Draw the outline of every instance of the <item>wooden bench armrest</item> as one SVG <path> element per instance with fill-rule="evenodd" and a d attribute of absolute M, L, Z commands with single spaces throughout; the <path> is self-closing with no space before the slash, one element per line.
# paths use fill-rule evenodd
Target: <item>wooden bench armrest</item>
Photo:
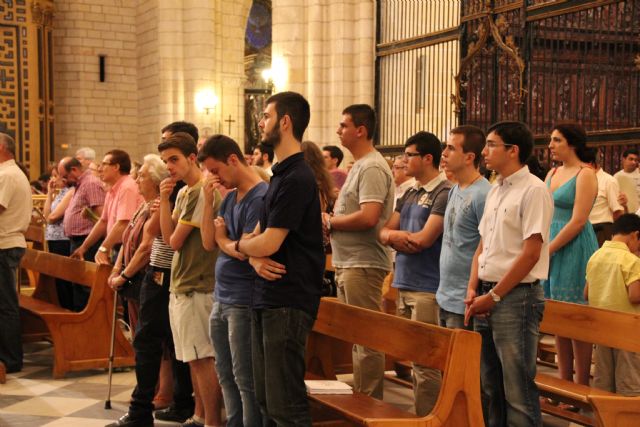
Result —
<path fill-rule="evenodd" d="M 599 426 L 606 427 L 635 427 L 640 425 L 640 397 L 630 397 L 590 395 L 589 400 L 593 406 L 594 410 Z"/>

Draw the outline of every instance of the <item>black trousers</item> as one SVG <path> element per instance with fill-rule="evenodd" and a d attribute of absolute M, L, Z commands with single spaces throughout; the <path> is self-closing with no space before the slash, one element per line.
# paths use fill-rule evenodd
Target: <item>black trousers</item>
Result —
<path fill-rule="evenodd" d="M 192 395 L 193 390 L 188 364 L 176 360 L 173 347 L 168 308 L 169 300 L 169 294 L 170 270 L 156 268 L 149 266 L 141 286 L 138 324 L 133 344 L 136 357 L 136 374 L 137 384 L 133 392 L 129 410 L 131 417 L 137 420 L 152 419 L 153 401 L 163 353 L 165 347 L 170 349 L 173 364 L 174 384 L 173 406 L 179 410 L 193 410 L 194 402 Z M 162 283 L 157 283 L 156 277 L 163 274 Z"/>
<path fill-rule="evenodd" d="M 71 282 L 61 279 L 55 279 L 57 293 L 60 306 L 69 310 L 74 310 L 73 299 L 73 288 Z M 47 244 L 49 252 L 52 253 L 68 257 L 70 254 L 70 240 L 48 240 Z"/>
<path fill-rule="evenodd" d="M 90 294 L 90 288 L 81 285 L 73 284 L 72 286 L 73 290 L 72 294 L 73 303 L 71 309 L 76 312 L 82 311 L 87 305 Z M 69 236 L 70 248 L 70 253 L 72 253 L 79 247 L 80 247 L 85 240 L 87 236 Z M 101 239 L 87 250 L 84 255 L 84 259 L 87 261 L 93 262 L 97 251 L 102 243 L 102 239 Z"/>
<path fill-rule="evenodd" d="M 16 270 L 25 251 L 25 248 L 14 248 L 0 249 L 0 359 L 5 365 L 7 372 L 17 372 L 22 369 L 23 361 L 23 351 L 22 347 L 20 315 L 16 281 Z"/>

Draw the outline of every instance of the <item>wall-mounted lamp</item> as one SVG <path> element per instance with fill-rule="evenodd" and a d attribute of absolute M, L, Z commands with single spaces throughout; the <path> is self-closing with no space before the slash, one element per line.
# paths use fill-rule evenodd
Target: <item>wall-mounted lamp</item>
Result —
<path fill-rule="evenodd" d="M 204 111 L 207 115 L 217 107 L 219 99 L 212 89 L 203 89 L 196 93 L 195 100 L 196 107 L 198 111 Z"/>
<path fill-rule="evenodd" d="M 278 92 L 286 89 L 288 82 L 288 66 L 286 60 L 280 56 L 274 56 L 272 59 L 272 67 L 261 71 L 261 76 L 267 85 L 268 89 L 272 92 Z"/>
<path fill-rule="evenodd" d="M 261 72 L 261 76 L 262 78 L 265 82 L 269 91 L 271 92 L 275 91 L 274 90 L 273 71 L 270 67 L 269 69 L 265 69 Z"/>

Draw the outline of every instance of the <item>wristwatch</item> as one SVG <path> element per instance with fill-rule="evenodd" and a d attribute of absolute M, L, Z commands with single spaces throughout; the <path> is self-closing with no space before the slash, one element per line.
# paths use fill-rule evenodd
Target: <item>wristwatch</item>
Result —
<path fill-rule="evenodd" d="M 491 297 L 494 302 L 496 303 L 500 302 L 502 298 L 497 294 L 492 290 L 494 289 L 490 289 L 488 293 Z"/>
<path fill-rule="evenodd" d="M 106 247 L 102 246 L 101 245 L 98 249 L 99 252 L 106 253 L 108 252 L 108 249 Z"/>

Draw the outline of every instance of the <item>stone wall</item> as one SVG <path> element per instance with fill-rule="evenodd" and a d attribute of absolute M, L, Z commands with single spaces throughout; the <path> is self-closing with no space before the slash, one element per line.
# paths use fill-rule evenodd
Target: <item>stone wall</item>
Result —
<path fill-rule="evenodd" d="M 54 87 L 56 110 L 56 158 L 73 153 L 81 146 L 93 146 L 100 156 L 111 148 L 124 148 L 135 158 L 156 150 L 161 128 L 168 123 L 177 120 L 193 121 L 204 133 L 228 132 L 231 123 L 230 136 L 243 144 L 244 32 L 251 1 L 193 0 L 123 2 L 114 0 L 61 0 L 55 2 L 54 43 Z M 213 91 L 219 99 L 218 105 L 207 113 L 195 105 L 196 95 L 203 90 Z M 98 55 L 106 55 L 106 82 L 99 82 Z M 69 147 L 63 150 L 60 144 L 65 144 Z"/>
<path fill-rule="evenodd" d="M 68 150 L 57 150 L 56 157 L 73 152 L 81 146 L 94 146 L 99 154 L 116 147 L 128 149 L 135 146 L 138 130 L 137 56 L 136 43 L 136 9 L 132 3 L 100 0 L 60 0 L 55 2 L 54 33 L 54 70 L 55 138 L 57 149 L 64 143 L 68 146 Z M 99 82 L 99 55 L 106 55 L 106 82 Z"/>

